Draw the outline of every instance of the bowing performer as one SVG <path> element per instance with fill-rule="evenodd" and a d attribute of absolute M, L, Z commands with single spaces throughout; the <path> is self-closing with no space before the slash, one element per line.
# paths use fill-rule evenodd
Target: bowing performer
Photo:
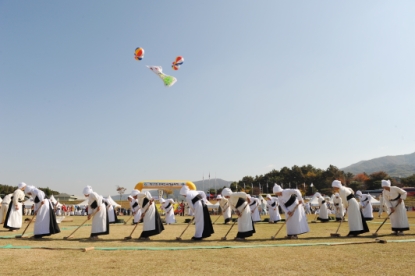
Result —
<path fill-rule="evenodd" d="M 97 236 L 102 235 L 109 235 L 109 224 L 108 213 L 105 204 L 103 203 L 102 196 L 98 195 L 97 193 L 93 191 L 91 186 L 88 186 L 83 189 L 83 193 L 88 199 L 88 220 L 92 219 L 92 223 L 90 239 L 95 240 L 101 239 Z"/>
<path fill-rule="evenodd" d="M 1 203 L 0 218 L 0 224 L 3 224 L 8 211 L 9 205 L 11 201 L 13 194 L 9 194 L 5 196 L 4 197 Z"/>
<path fill-rule="evenodd" d="M 34 234 L 33 238 L 39 239 L 45 236 L 51 236 L 49 235 L 60 233 L 60 229 L 57 223 L 55 214 L 51 202 L 46 197 L 44 192 L 33 186 L 27 186 L 25 190 L 26 194 L 32 196 L 34 203 L 34 214 L 36 218 L 34 226 Z"/>
<path fill-rule="evenodd" d="M 340 197 L 339 193 L 335 193 L 333 198 L 334 210 L 336 218 L 336 221 L 340 221 L 343 219 L 344 215 L 344 209 L 341 197 Z"/>
<path fill-rule="evenodd" d="M 11 201 L 9 205 L 8 209 L 4 222 L 4 228 L 10 229 L 8 230 L 10 231 L 15 231 L 21 228 L 22 224 L 22 219 L 23 215 L 22 210 L 23 207 L 22 202 L 24 201 L 25 197 L 24 191 L 26 187 L 26 184 L 22 182 L 18 184 L 18 188 L 14 191 L 12 198 L 11 196 Z"/>
<path fill-rule="evenodd" d="M 137 196 L 139 205 L 142 211 L 141 218 L 143 222 L 143 230 L 138 240 L 150 240 L 150 236 L 159 235 L 164 229 L 160 216 L 155 206 L 154 201 L 150 193 L 146 191 L 147 192 L 140 192 Z"/>
<path fill-rule="evenodd" d="M 108 214 L 108 218 L 109 224 L 114 224 L 116 223 L 118 219 L 116 214 L 114 206 L 110 200 L 105 198 L 102 196 L 101 195 L 102 200 L 104 203 L 107 209 Z"/>
<path fill-rule="evenodd" d="M 229 224 L 231 220 L 232 212 L 229 201 L 227 198 L 220 196 L 222 195 L 217 195 L 217 200 L 219 200 L 219 204 L 222 211 L 222 214 L 224 218 L 224 224 Z"/>
<path fill-rule="evenodd" d="M 309 228 L 304 208 L 300 208 L 303 203 L 302 195 L 298 189 L 282 189 L 280 185 L 275 184 L 273 188 L 274 193 L 278 198 L 279 205 L 280 205 L 286 215 L 286 224 L 287 234 L 286 238 L 293 239 L 298 239 L 298 235 L 303 234 L 309 232 Z"/>
<path fill-rule="evenodd" d="M 278 201 L 276 197 L 273 197 L 269 194 L 266 195 L 268 209 L 269 213 L 269 223 L 276 223 L 281 220 L 281 217 L 279 213 L 279 206 Z"/>
<path fill-rule="evenodd" d="M 131 194 L 128 198 L 132 212 L 133 216 L 134 216 L 133 220 L 133 224 L 137 224 L 137 223 L 141 222 L 141 209 L 138 203 L 137 196 L 137 195 L 141 192 L 135 189 L 131 192 Z"/>
<path fill-rule="evenodd" d="M 407 192 L 400 188 L 395 186 L 391 186 L 390 180 L 382 180 L 381 184 L 383 189 L 382 193 L 384 201 L 388 207 L 390 211 L 390 219 L 392 230 L 395 234 L 400 236 L 404 235 L 403 231 L 409 231 L 409 224 L 406 210 L 404 201 L 407 196 Z"/>
<path fill-rule="evenodd" d="M 319 220 L 323 223 L 327 222 L 329 221 L 328 214 L 328 210 L 327 206 L 326 201 L 320 193 L 317 193 L 316 196 L 318 201 L 319 207 L 319 214 L 317 220 Z"/>
<path fill-rule="evenodd" d="M 228 188 L 224 188 L 222 191 L 222 196 L 229 200 L 229 204 L 238 216 L 238 233 L 234 239 L 238 241 L 244 241 L 248 237 L 252 236 L 256 232 L 255 229 L 251 214 L 251 210 L 249 206 L 250 202 L 247 194 L 243 192 L 238 192 L 234 193 Z"/>
<path fill-rule="evenodd" d="M 331 183 L 335 193 L 339 193 L 339 194 L 346 209 L 347 214 L 348 218 L 349 232 L 348 237 L 354 237 L 358 235 L 369 231 L 366 221 L 364 219 L 360 209 L 359 204 L 355 198 L 352 188 L 344 187 L 340 181 L 335 180 Z"/>
<path fill-rule="evenodd" d="M 373 208 L 371 202 L 371 195 L 367 194 L 362 194 L 360 204 L 362 208 L 362 213 L 365 220 L 368 221 L 373 220 Z"/>
<path fill-rule="evenodd" d="M 249 205 L 251 212 L 252 220 L 255 224 L 255 222 L 260 222 L 261 220 L 258 207 L 259 207 L 259 204 L 258 199 L 254 198 L 252 198 L 250 194 L 247 194 L 247 198 L 248 196 L 250 203 L 250 207 Z"/>
<path fill-rule="evenodd" d="M 193 213 L 195 225 L 195 233 L 191 240 L 201 240 L 204 238 L 210 237 L 214 232 L 212 222 L 206 205 L 203 199 L 203 195 L 197 191 L 191 190 L 185 185 L 183 185 L 180 191 L 180 194 L 185 197 L 189 207 Z"/>
<path fill-rule="evenodd" d="M 162 198 L 160 200 L 161 205 L 161 209 L 165 212 L 165 220 L 166 224 L 172 224 L 176 222 L 175 220 L 174 209 L 174 201 L 173 199 L 169 199 L 165 200 Z"/>

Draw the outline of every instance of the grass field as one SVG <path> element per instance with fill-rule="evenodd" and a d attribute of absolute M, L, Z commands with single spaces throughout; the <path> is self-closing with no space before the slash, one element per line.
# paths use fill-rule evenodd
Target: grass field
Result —
<path fill-rule="evenodd" d="M 2 262 L 1 275 L 28 274 L 33 275 L 102 275 L 106 273 L 148 275 L 208 275 L 212 274 L 230 275 L 234 274 L 253 275 L 258 273 L 271 274 L 298 275 L 302 274 L 315 275 L 351 275 L 355 274 L 378 275 L 413 275 L 413 269 L 415 230 L 415 212 L 408 212 L 411 228 L 404 237 L 391 236 L 390 224 L 386 223 L 379 232 L 379 238 L 389 241 L 387 243 L 343 244 L 333 245 L 333 243 L 366 242 L 374 241 L 373 234 L 385 217 L 369 222 L 370 233 L 354 238 L 331 238 L 330 234 L 336 231 L 338 223 L 310 223 L 310 233 L 303 235 L 297 240 L 284 240 L 285 228 L 281 231 L 276 240 L 269 239 L 279 228 L 281 224 L 256 223 L 256 235 L 243 242 L 236 242 L 232 240 L 237 231 L 237 225 L 233 228 L 226 241 L 220 241 L 231 226 L 220 224 L 214 225 L 215 234 L 203 241 L 197 242 L 189 241 L 194 232 L 194 226 L 190 226 L 183 236 L 183 241 L 175 241 L 186 226 L 184 219 L 189 217 L 176 217 L 178 223 L 174 225 L 166 225 L 164 231 L 150 241 L 124 240 L 131 232 L 134 226 L 119 224 L 110 226 L 110 235 L 102 236 L 103 240 L 89 242 L 90 226 L 81 227 L 72 240 L 62 240 L 84 221 L 86 217 L 70 217 L 74 222 L 61 222 L 61 233 L 41 240 L 23 239 L 15 239 L 14 236 L 21 234 L 27 223 L 16 233 L 0 230 L 0 248 L 9 245 L 16 247 L 29 245 L 33 249 L 0 249 Z M 343 236 L 348 233 L 347 223 L 344 223 L 338 232 Z M 139 225 L 132 237 L 137 239 L 143 226 Z M 84 252 L 76 249 L 95 247 L 95 250 Z M 34 230 L 31 224 L 26 232 L 30 235 Z M 53 250 L 36 249 L 32 247 L 49 247 Z M 309 215 L 309 222 L 313 220 L 314 216 Z"/>

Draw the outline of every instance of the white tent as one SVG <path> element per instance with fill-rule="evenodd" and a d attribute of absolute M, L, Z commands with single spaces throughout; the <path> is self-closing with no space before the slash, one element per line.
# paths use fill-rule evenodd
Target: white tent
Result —
<path fill-rule="evenodd" d="M 370 203 L 373 205 L 371 206 L 376 205 L 376 206 L 380 205 L 380 201 L 375 199 L 374 197 L 369 194 L 370 198 Z"/>
<path fill-rule="evenodd" d="M 319 206 L 318 200 L 317 198 L 317 194 L 319 193 L 315 193 L 309 202 L 310 206 L 311 207 L 315 207 Z"/>
<path fill-rule="evenodd" d="M 115 202 L 111 197 L 112 196 L 109 196 L 105 199 L 107 199 L 110 205 L 117 207 L 121 207 L 121 205 Z"/>
<path fill-rule="evenodd" d="M 88 199 L 87 199 L 82 202 L 76 205 L 81 206 L 87 206 L 88 204 Z"/>

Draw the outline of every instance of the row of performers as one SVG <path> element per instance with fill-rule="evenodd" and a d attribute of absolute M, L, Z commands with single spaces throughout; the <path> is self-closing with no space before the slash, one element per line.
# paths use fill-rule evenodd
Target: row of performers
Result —
<path fill-rule="evenodd" d="M 13 196 L 18 198 L 16 205 L 14 200 L 7 214 L 4 226 L 13 230 L 21 227 L 21 211 L 16 213 L 24 198 L 24 190 L 35 199 L 35 212 L 38 216 L 43 212 L 42 218 L 35 220 L 43 230 L 36 231 L 35 223 L 35 238 L 60 232 L 57 225 L 52 227 L 53 222 L 57 222 L 53 218 L 52 205 L 44 196 L 43 192 L 33 187 L 26 187 L 25 183 L 21 183 Z M 283 189 L 276 183 L 272 190 L 276 196 L 273 208 L 278 203 L 286 215 L 286 224 L 287 238 L 297 239 L 298 235 L 310 232 L 304 208 L 299 208 L 303 203 L 302 195 L 298 189 Z M 237 214 L 238 230 L 235 240 L 244 240 L 255 233 L 255 229 L 252 214 L 253 212 L 250 207 L 252 199 L 244 192 L 232 192 L 228 187 L 222 190 L 221 204 L 225 223 L 230 222 L 231 209 Z M 148 240 L 150 236 L 160 234 L 164 229 L 161 219 L 150 193 L 133 190 L 129 199 L 132 205 L 135 222 L 143 221 L 143 231 L 138 239 Z M 180 193 L 186 200 L 194 215 L 195 231 L 192 241 L 210 237 L 214 232 L 212 222 L 202 194 L 198 191 L 191 190 L 186 186 L 182 186 Z M 391 185 L 389 180 L 382 180 L 383 194 L 384 199 L 391 212 L 390 218 L 393 232 L 402 236 L 403 231 L 409 230 L 409 225 L 403 201 L 406 197 L 406 191 Z M 358 203 L 355 198 L 353 190 L 342 185 L 340 181 L 336 180 L 331 185 L 340 198 L 348 216 L 349 236 L 356 236 L 363 233 L 369 232 L 369 230 Z M 92 187 L 88 186 L 83 189 L 83 193 L 88 199 L 88 219 L 92 219 L 91 239 L 98 239 L 99 235 L 109 234 L 109 224 L 108 211 L 102 197 L 92 190 Z M 164 202 L 166 209 L 172 208 L 173 202 Z M 20 224 L 17 225 L 18 214 L 20 214 Z"/>

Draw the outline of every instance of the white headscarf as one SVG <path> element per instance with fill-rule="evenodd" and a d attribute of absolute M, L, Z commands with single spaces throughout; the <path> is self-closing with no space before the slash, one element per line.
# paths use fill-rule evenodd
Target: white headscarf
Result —
<path fill-rule="evenodd" d="M 222 196 L 227 197 L 225 196 L 230 196 L 232 193 L 231 189 L 227 188 L 224 188 L 222 191 Z"/>
<path fill-rule="evenodd" d="M 221 195 L 217 195 L 216 198 L 217 200 L 222 199 L 222 196 Z"/>
<path fill-rule="evenodd" d="M 135 196 L 139 194 L 140 192 L 141 191 L 135 189 L 133 190 L 132 190 L 131 194 L 130 192 L 131 196 Z"/>
<path fill-rule="evenodd" d="M 362 196 L 362 193 L 359 189 L 357 192 L 356 190 L 356 195 L 361 196 Z"/>
<path fill-rule="evenodd" d="M 187 194 L 190 190 L 187 185 L 183 185 L 180 191 L 180 195 L 184 196 L 187 195 Z"/>
<path fill-rule="evenodd" d="M 284 191 L 283 190 L 280 185 L 276 184 L 275 184 L 273 188 L 273 192 L 274 194 L 277 193 Z"/>
<path fill-rule="evenodd" d="M 272 199 L 271 195 L 269 193 L 268 195 L 267 193 L 266 198 Z"/>
<path fill-rule="evenodd" d="M 92 193 L 93 191 L 91 186 L 86 186 L 83 190 L 83 194 L 86 195 L 88 195 Z"/>
<path fill-rule="evenodd" d="M 381 183 L 382 187 L 390 187 L 391 185 L 391 181 L 389 180 L 382 180 Z"/>
<path fill-rule="evenodd" d="M 31 193 L 32 194 L 35 188 L 34 186 L 30 185 L 26 186 L 24 193 L 25 192 L 27 194 Z"/>
<path fill-rule="evenodd" d="M 342 183 L 338 180 L 334 180 L 332 183 L 332 187 L 341 188 L 342 187 Z"/>
<path fill-rule="evenodd" d="M 160 203 L 165 203 L 165 200 L 162 198 L 159 199 Z"/>
<path fill-rule="evenodd" d="M 22 182 L 18 184 L 18 188 L 20 189 L 26 186 L 26 183 Z"/>

